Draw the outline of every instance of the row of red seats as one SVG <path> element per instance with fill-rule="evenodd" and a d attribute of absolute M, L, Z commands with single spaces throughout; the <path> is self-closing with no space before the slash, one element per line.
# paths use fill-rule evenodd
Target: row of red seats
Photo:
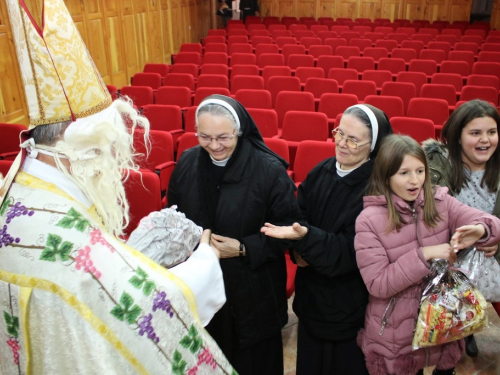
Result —
<path fill-rule="evenodd" d="M 256 29 L 258 25 L 270 28 L 277 25 L 288 27 L 296 25 L 305 26 L 309 28 L 318 25 L 325 25 L 329 26 L 336 25 L 343 25 L 352 28 L 358 26 L 365 25 L 373 27 L 389 25 L 395 27 L 407 26 L 419 29 L 429 27 L 441 29 L 451 27 L 463 30 L 470 29 L 482 29 L 488 31 L 490 28 L 489 22 L 476 22 L 472 25 L 466 21 L 456 21 L 452 24 L 448 21 L 435 21 L 431 24 L 429 20 L 414 20 L 413 22 L 407 19 L 395 19 L 391 22 L 389 18 L 378 18 L 373 21 L 368 18 L 359 18 L 354 20 L 347 18 L 339 18 L 335 21 L 330 17 L 319 17 L 317 21 L 312 17 L 298 19 L 294 17 L 283 17 L 281 20 L 277 17 L 265 17 L 262 20 L 258 17 L 247 17 L 245 24 L 238 20 L 231 20 L 228 22 L 227 29 L 230 30 L 234 28 L 245 28 L 249 30 Z"/>
<path fill-rule="evenodd" d="M 500 78 L 500 63 L 474 62 L 472 71 L 473 77 L 469 80 L 469 68 L 465 62 L 457 61 L 444 61 L 441 65 L 441 71 L 446 74 L 435 73 L 438 65 L 433 61 L 427 60 L 412 60 L 407 71 L 405 62 L 401 59 L 379 59 L 378 70 L 374 70 L 373 60 L 369 58 L 360 58 L 350 57 L 348 64 L 350 68 L 344 69 L 342 61 L 337 59 L 329 60 L 330 64 L 315 68 L 299 67 L 294 71 L 288 66 L 268 66 L 263 68 L 262 76 L 259 75 L 259 68 L 254 65 L 236 65 L 231 80 L 231 90 L 229 94 L 235 95 L 238 90 L 245 89 L 270 90 L 273 100 L 282 88 L 273 84 L 269 87 L 269 79 L 274 76 L 284 76 L 291 77 L 295 72 L 295 80 L 284 88 L 296 90 L 304 89 L 314 93 L 317 100 L 322 92 L 336 92 L 343 89 L 344 81 L 349 80 L 356 80 L 371 81 L 375 82 L 377 93 L 381 90 L 383 83 L 393 80 L 400 81 L 404 80 L 413 82 L 416 86 L 416 92 L 418 97 L 422 85 L 427 82 L 452 84 L 459 96 L 463 86 L 463 80 L 465 76 L 465 83 L 474 86 L 492 86 L 498 92 L 498 82 Z M 166 87 L 161 87 L 156 93 L 156 98 L 151 88 L 130 86 L 122 88 L 123 93 L 135 99 L 139 106 L 156 103 L 163 104 L 177 104 L 183 107 L 198 104 L 202 99 L 203 94 L 193 95 L 195 91 L 195 78 L 189 73 L 169 73 L 166 78 Z M 197 88 L 205 88 L 216 87 L 229 90 L 229 81 L 226 74 L 203 74 L 198 77 Z M 168 94 L 173 90 L 166 90 L 170 86 L 176 86 L 188 88 L 183 92 L 179 92 L 174 96 Z M 323 83 L 326 69 L 328 69 L 327 78 L 336 80 L 336 85 L 329 83 Z M 306 88 L 306 83 L 309 78 L 318 78 L 311 81 L 311 88 Z M 498 104 L 498 99 L 493 101 L 492 96 L 483 98 L 494 103 Z M 318 88 L 318 85 L 324 85 L 324 89 Z M 196 90 L 202 93 L 208 90 Z M 475 77 L 482 74 L 486 77 Z M 324 56 L 318 60 L 323 61 Z M 370 60 L 366 65 L 366 59 Z"/>
<path fill-rule="evenodd" d="M 232 29 L 226 35 L 225 30 L 215 30 L 202 40 L 202 44 L 207 45 L 213 43 L 221 43 L 228 42 L 237 37 L 245 37 L 251 39 L 261 36 L 268 37 L 275 39 L 279 37 L 294 37 L 298 40 L 303 37 L 321 37 L 325 39 L 327 34 L 330 37 L 345 37 L 349 39 L 354 37 L 358 38 L 367 37 L 373 38 L 374 36 L 386 38 L 392 34 L 405 34 L 407 38 L 418 37 L 422 37 L 424 41 L 433 40 L 441 36 L 452 36 L 459 40 L 465 37 L 464 41 L 473 41 L 477 43 L 490 42 L 494 43 L 498 41 L 499 31 L 493 30 L 488 32 L 478 29 L 472 29 L 466 30 L 463 34 L 460 29 L 445 29 L 441 30 L 432 28 L 426 28 L 418 30 L 411 27 L 398 27 L 395 29 L 391 27 L 379 26 L 373 28 L 366 26 L 358 26 L 350 29 L 346 26 L 332 26 L 329 28 L 325 25 L 317 25 L 310 28 L 312 29 L 302 28 L 297 25 L 291 25 L 297 27 L 283 28 L 274 27 L 270 30 L 265 28 L 248 31 L 245 29 Z"/>

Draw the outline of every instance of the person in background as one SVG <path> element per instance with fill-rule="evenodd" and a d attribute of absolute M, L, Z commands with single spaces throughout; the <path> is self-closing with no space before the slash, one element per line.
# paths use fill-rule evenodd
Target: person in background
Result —
<path fill-rule="evenodd" d="M 387 374 L 404 375 L 423 374 L 423 367 L 437 365 L 432 374 L 454 375 L 454 367 L 461 357 L 463 349 L 463 339 L 449 343 L 413 350 L 412 344 L 422 293 L 426 283 L 425 278 L 430 272 L 430 262 L 436 259 L 446 259 L 452 266 L 456 259 L 456 252 L 477 242 L 479 246 L 490 246 L 499 242 L 500 219 L 461 203 L 447 194 L 447 188 L 432 186 L 425 152 L 418 142 L 408 136 L 392 135 L 384 139 L 364 199 L 364 209 L 356 221 L 356 235 L 355 240 L 356 258 L 361 274 L 370 294 L 366 315 L 365 326 L 358 339 L 365 355 L 368 369 L 371 375 L 383 375 Z"/>
<path fill-rule="evenodd" d="M 232 98 L 220 95 L 212 95 L 203 100 L 196 110 L 196 128 L 199 145 L 183 153 L 171 177 L 168 192 L 168 204 L 174 205 L 190 219 L 201 226 L 212 230 L 211 244 L 220 251 L 227 301 L 206 328 L 217 342 L 239 374 L 283 374 L 283 352 L 281 330 L 287 321 L 286 280 L 286 267 L 284 253 L 289 241 L 272 239 L 259 232 L 265 221 L 270 221 L 290 225 L 301 218 L 294 192 L 295 186 L 286 171 L 287 163 L 266 146 L 255 123 L 244 107 Z"/>
<path fill-rule="evenodd" d="M 89 374 L 189 373 L 204 372 L 230 375 L 233 369 L 214 341 L 203 328 L 225 301 L 222 277 L 217 254 L 209 245 L 209 233 L 205 232 L 197 252 L 177 270 L 169 271 L 118 239 L 128 223 L 128 205 L 122 181 L 128 170 L 138 168 L 134 161 L 133 134 L 135 128 L 143 128 L 146 142 L 150 124 L 132 107 L 132 102 L 120 99 L 113 102 L 62 0 L 44 0 L 43 28 L 38 27 L 23 1 L 8 0 L 7 4 L 19 61 L 29 107 L 30 130 L 22 133 L 22 150 L 0 187 L 0 303 L 2 307 L 0 322 L 0 374 L 68 374 L 72 373 Z"/>
<path fill-rule="evenodd" d="M 258 0 L 240 0 L 239 9 L 241 13 L 240 14 L 240 18 L 242 19 L 243 23 L 245 23 L 246 17 L 249 16 L 259 16 L 259 7 Z"/>
<path fill-rule="evenodd" d="M 441 142 L 432 139 L 425 141 L 423 146 L 428 158 L 432 182 L 437 185 L 449 187 L 448 193 L 461 202 L 485 212 L 500 217 L 500 150 L 498 146 L 500 123 L 500 116 L 496 108 L 487 102 L 478 99 L 466 102 L 455 110 L 443 127 Z M 477 357 L 478 349 L 473 336 L 466 337 L 466 353 L 472 357 Z M 479 250 L 484 251 L 486 256 L 492 256 L 497 254 L 498 244 L 490 247 L 479 247 Z M 494 304 L 499 312 L 499 304 Z"/>
<path fill-rule="evenodd" d="M 219 7 L 217 13 L 221 18 L 222 26 L 224 28 L 226 28 L 228 21 L 228 20 L 232 19 L 233 14 L 232 11 L 232 4 L 234 0 L 218 0 L 218 3 Z"/>
<path fill-rule="evenodd" d="M 319 375 L 336 374 L 367 374 L 363 354 L 356 342 L 356 336 L 363 326 L 368 294 L 356 264 L 354 248 L 355 221 L 362 208 L 362 196 L 384 137 L 393 132 L 390 123 L 384 112 L 370 105 L 355 105 L 345 111 L 338 126 L 333 132 L 336 145 L 336 156 L 319 163 L 299 186 L 298 201 L 307 225 L 294 224 L 290 227 L 281 227 L 272 222 L 267 223 L 261 230 L 268 236 L 296 240 L 290 245 L 298 267 L 295 282 L 295 294 L 293 309 L 299 319 L 297 357 L 297 375 L 315 374 Z"/>

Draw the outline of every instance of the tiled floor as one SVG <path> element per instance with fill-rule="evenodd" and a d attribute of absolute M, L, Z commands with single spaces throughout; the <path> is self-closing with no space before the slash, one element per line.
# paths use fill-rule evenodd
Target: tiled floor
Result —
<path fill-rule="evenodd" d="M 479 350 L 479 354 L 477 358 L 471 358 L 465 355 L 461 359 L 456 368 L 456 375 L 500 375 L 500 319 L 491 305 L 488 309 L 489 325 L 484 331 L 475 335 L 476 340 Z M 284 361 L 285 375 L 295 375 L 295 366 L 297 342 L 297 326 L 298 320 L 293 311 L 291 305 L 293 297 L 289 299 L 289 322 L 282 332 L 284 349 Z M 423 374 L 430 375 L 432 372 L 432 368 L 427 368 Z"/>

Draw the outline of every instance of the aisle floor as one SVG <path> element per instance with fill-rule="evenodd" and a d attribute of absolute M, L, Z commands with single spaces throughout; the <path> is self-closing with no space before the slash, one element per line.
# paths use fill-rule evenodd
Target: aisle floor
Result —
<path fill-rule="evenodd" d="M 500 375 L 500 319 L 490 304 L 488 309 L 489 325 L 485 330 L 475 335 L 477 344 L 479 349 L 479 354 L 477 358 L 470 358 L 464 354 L 456 368 L 456 375 Z M 285 375 L 296 375 L 295 369 L 297 341 L 297 334 L 298 320 L 292 309 L 293 296 L 288 300 L 289 306 L 289 322 L 282 331 L 284 350 L 284 361 Z M 423 375 L 431 375 L 433 368 L 426 368 Z"/>

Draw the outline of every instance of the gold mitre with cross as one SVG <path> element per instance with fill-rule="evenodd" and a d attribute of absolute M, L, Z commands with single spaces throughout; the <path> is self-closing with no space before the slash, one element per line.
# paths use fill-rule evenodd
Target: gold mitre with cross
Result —
<path fill-rule="evenodd" d="M 40 125 L 58 123 L 88 116 L 97 113 L 110 106 L 112 99 L 65 5 L 63 0 L 42 0 L 42 25 L 37 24 L 28 9 L 24 0 L 6 0 L 12 30 L 29 109 L 30 128 Z"/>

